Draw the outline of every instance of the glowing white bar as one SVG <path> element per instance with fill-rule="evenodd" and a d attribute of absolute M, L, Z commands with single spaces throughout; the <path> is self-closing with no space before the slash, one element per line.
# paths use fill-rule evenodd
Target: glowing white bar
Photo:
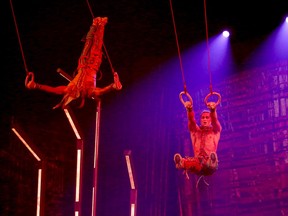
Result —
<path fill-rule="evenodd" d="M 22 142 L 30 152 L 36 159 L 37 161 L 41 161 L 41 159 L 39 157 L 33 150 L 25 140 L 17 131 L 15 128 L 12 128 L 12 130 L 16 135 Z"/>
<path fill-rule="evenodd" d="M 38 170 L 38 176 L 37 191 L 36 208 L 36 216 L 40 216 L 41 214 L 41 194 L 42 174 L 42 170 L 40 167 Z M 35 158 L 36 160 L 40 162 L 41 160 L 39 156 L 37 155 L 26 141 L 14 127 L 13 126 L 12 130 L 20 140 L 30 152 Z"/>
<path fill-rule="evenodd" d="M 75 216 L 79 216 L 79 212 L 77 211 L 75 211 Z"/>
<path fill-rule="evenodd" d="M 73 80 L 72 79 L 72 77 L 65 72 L 60 68 L 58 68 L 57 71 L 60 75 L 69 81 Z"/>
<path fill-rule="evenodd" d="M 135 216 L 135 204 L 131 204 L 131 209 L 130 213 L 131 211 L 130 216 Z"/>
<path fill-rule="evenodd" d="M 81 139 L 80 133 L 79 133 L 77 128 L 76 125 L 75 125 L 71 115 L 70 114 L 68 110 L 68 109 L 65 108 L 64 111 L 72 128 L 77 138 L 77 139 Z"/>
<path fill-rule="evenodd" d="M 79 199 L 80 195 L 80 185 L 81 169 L 81 151 L 82 153 L 81 149 L 78 149 L 77 152 L 77 160 L 76 175 L 76 190 L 75 201 L 78 202 L 79 202 L 80 198 Z"/>
<path fill-rule="evenodd" d="M 132 169 L 131 164 L 130 156 L 129 155 L 125 155 L 126 162 L 128 171 L 129 178 L 131 187 L 131 189 L 135 189 L 135 185 L 133 173 Z"/>
<path fill-rule="evenodd" d="M 92 211 L 91 216 L 94 216 L 95 214 L 95 207 L 94 203 L 95 199 L 95 187 L 93 187 L 92 192 L 92 202 L 91 207 L 92 205 Z"/>
<path fill-rule="evenodd" d="M 36 215 L 39 216 L 40 216 L 41 202 L 41 190 L 42 174 L 42 169 L 38 169 L 38 180 L 37 195 L 37 208 L 36 213 L 37 211 Z"/>

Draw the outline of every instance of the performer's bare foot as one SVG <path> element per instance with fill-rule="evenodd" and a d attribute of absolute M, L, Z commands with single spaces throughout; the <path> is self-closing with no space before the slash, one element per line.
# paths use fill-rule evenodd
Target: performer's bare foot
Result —
<path fill-rule="evenodd" d="M 37 85 L 34 81 L 34 74 L 33 72 L 29 72 L 26 77 L 25 82 L 25 84 L 26 88 L 31 89 L 36 89 Z"/>
<path fill-rule="evenodd" d="M 91 24 L 96 26 L 99 25 L 105 25 L 107 23 L 108 19 L 107 17 L 97 17 L 93 19 L 93 24 Z"/>
<path fill-rule="evenodd" d="M 113 88 L 117 90 L 121 90 L 122 89 L 122 85 L 119 79 L 118 73 L 116 72 L 114 72 L 114 81 Z"/>

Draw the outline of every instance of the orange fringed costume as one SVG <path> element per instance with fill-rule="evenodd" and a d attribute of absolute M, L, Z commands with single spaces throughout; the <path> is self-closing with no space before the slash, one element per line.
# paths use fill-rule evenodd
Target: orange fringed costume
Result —
<path fill-rule="evenodd" d="M 85 97 L 91 98 L 94 96 L 93 93 L 95 91 L 96 79 L 96 75 L 99 70 L 102 60 L 102 48 L 103 42 L 104 28 L 107 22 L 107 17 L 102 18 L 98 17 L 93 20 L 93 23 L 87 35 L 84 47 L 80 57 L 78 61 L 77 75 L 73 79 L 68 85 L 65 93 L 61 102 L 53 108 L 64 107 L 72 101 L 80 97 L 81 97 L 82 101 L 80 107 L 84 104 Z"/>

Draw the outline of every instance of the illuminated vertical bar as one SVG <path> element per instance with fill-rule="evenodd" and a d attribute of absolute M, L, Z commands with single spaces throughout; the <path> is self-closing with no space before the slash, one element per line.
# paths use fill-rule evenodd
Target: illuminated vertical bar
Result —
<path fill-rule="evenodd" d="M 75 216 L 81 216 L 82 196 L 82 189 L 81 191 L 82 185 L 82 176 L 83 170 L 82 172 L 83 166 L 83 150 L 84 146 L 82 136 L 82 134 L 75 117 L 72 111 L 68 105 L 64 110 L 66 116 L 68 120 L 77 139 L 77 151 L 76 172 L 76 176 L 75 197 L 75 207 L 74 205 L 75 212 Z M 70 81 L 72 80 L 72 77 L 60 68 L 58 68 L 57 71 L 59 74 L 67 80 Z"/>
<path fill-rule="evenodd" d="M 66 116 L 70 124 L 75 135 L 78 140 L 81 140 L 82 139 L 80 134 L 81 134 L 80 130 L 75 117 L 72 111 L 68 105 L 64 110 Z"/>
<path fill-rule="evenodd" d="M 40 215 L 41 203 L 41 190 L 42 174 L 42 170 L 40 167 L 38 170 L 38 182 L 37 186 L 38 184 L 37 191 L 37 205 L 36 212 L 37 212 L 36 214 L 37 216 Z"/>
<path fill-rule="evenodd" d="M 130 192 L 130 216 L 136 216 L 137 204 L 137 190 L 135 189 L 131 189 Z"/>
<path fill-rule="evenodd" d="M 137 191 L 135 179 L 135 172 L 133 166 L 132 159 L 131 150 L 125 150 L 124 153 L 129 178 L 131 190 L 130 191 L 130 216 L 136 216 L 137 214 Z"/>
<path fill-rule="evenodd" d="M 14 133 L 24 145 L 35 159 L 36 159 L 38 164 L 40 165 L 38 167 L 37 184 L 36 212 L 36 216 L 44 216 L 44 202 L 45 194 L 44 183 L 45 185 L 44 178 L 45 167 L 46 163 L 44 157 L 36 147 L 37 146 L 33 145 L 31 141 L 27 141 L 29 140 L 27 136 L 13 120 L 12 122 L 12 127 L 11 129 Z"/>
<path fill-rule="evenodd" d="M 81 216 L 82 212 L 81 208 L 82 204 L 82 189 L 81 191 L 82 185 L 82 177 L 83 151 L 83 141 L 79 139 L 77 139 L 77 152 L 76 171 L 76 176 L 75 201 L 75 216 Z"/>
<path fill-rule="evenodd" d="M 81 216 L 82 196 L 82 189 L 81 191 L 82 185 L 82 178 L 83 150 L 84 146 L 83 143 L 82 134 L 75 117 L 74 114 L 69 106 L 63 109 L 68 120 L 77 139 L 77 149 L 76 158 L 77 156 L 76 165 L 76 175 L 75 194 L 75 204 L 74 208 L 75 212 L 75 216 Z"/>
<path fill-rule="evenodd" d="M 98 152 L 99 146 L 100 128 L 101 102 L 100 100 L 97 101 L 96 114 L 96 121 L 95 132 L 95 136 L 94 155 L 94 161 L 93 165 L 94 171 L 93 179 L 92 196 L 92 207 L 91 216 L 96 216 L 97 204 L 97 191 L 98 173 Z"/>
<path fill-rule="evenodd" d="M 82 196 L 82 189 L 81 191 L 82 186 L 82 182 L 83 170 L 82 172 L 83 166 L 83 153 L 84 145 L 81 131 L 78 125 L 75 117 L 72 111 L 69 106 L 64 109 L 64 111 L 71 126 L 77 139 L 77 152 L 76 173 L 76 179 L 75 200 L 75 216 L 81 216 Z M 70 81 L 72 80 L 72 77 L 60 68 L 58 68 L 57 71 L 59 74 L 67 80 Z"/>

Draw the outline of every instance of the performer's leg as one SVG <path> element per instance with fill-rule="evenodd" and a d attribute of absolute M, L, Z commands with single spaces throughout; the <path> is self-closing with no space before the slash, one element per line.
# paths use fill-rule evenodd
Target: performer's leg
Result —
<path fill-rule="evenodd" d="M 184 158 L 184 169 L 185 169 L 190 172 L 192 173 L 199 174 L 201 171 L 202 167 L 201 163 L 198 158 L 192 157 L 188 157 Z"/>
<path fill-rule="evenodd" d="M 43 84 L 39 84 L 34 81 L 34 74 L 33 72 L 29 72 L 26 77 L 25 81 L 25 85 L 27 89 L 31 90 L 35 90 L 35 89 L 43 91 L 50 93 L 57 94 L 61 95 L 66 93 L 66 86 L 57 86 L 55 87 Z"/>
<path fill-rule="evenodd" d="M 87 34 L 85 44 L 78 63 L 78 68 L 89 66 L 89 68 L 93 69 L 95 74 L 98 71 L 102 61 L 102 50 L 103 42 L 104 28 L 107 22 L 107 17 L 101 18 L 102 17 L 98 17 L 93 19 L 93 22 L 88 33 Z"/>
<path fill-rule="evenodd" d="M 214 152 L 212 152 L 207 160 L 203 161 L 203 166 L 202 171 L 203 175 L 207 175 L 205 176 L 212 175 L 214 173 L 215 173 L 218 168 L 218 158 L 216 153 Z"/>
<path fill-rule="evenodd" d="M 202 167 L 200 161 L 199 162 L 198 158 L 190 157 L 181 158 L 183 157 L 178 153 L 174 155 L 174 159 L 175 165 L 177 169 L 181 169 L 185 170 L 189 172 L 198 174 L 201 170 Z"/>

